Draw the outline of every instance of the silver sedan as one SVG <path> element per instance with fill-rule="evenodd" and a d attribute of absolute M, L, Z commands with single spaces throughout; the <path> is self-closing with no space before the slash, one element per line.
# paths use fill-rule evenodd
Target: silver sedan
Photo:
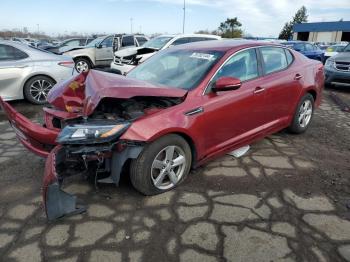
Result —
<path fill-rule="evenodd" d="M 48 93 L 55 83 L 68 79 L 74 74 L 74 61 L 69 57 L 57 55 L 29 46 L 23 44 L 10 41 L 0 41 L 0 96 L 5 100 L 27 99 L 30 102 L 36 104 L 44 104 Z"/>

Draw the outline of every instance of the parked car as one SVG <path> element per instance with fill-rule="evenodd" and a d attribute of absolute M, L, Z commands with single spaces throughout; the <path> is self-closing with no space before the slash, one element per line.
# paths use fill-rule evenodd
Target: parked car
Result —
<path fill-rule="evenodd" d="M 344 51 L 342 50 L 348 45 L 346 44 L 338 44 L 330 46 L 326 49 L 324 56 L 325 56 L 325 61 L 330 57 L 331 57 L 339 53 L 340 52 Z"/>
<path fill-rule="evenodd" d="M 34 39 L 26 38 L 22 38 L 15 37 L 11 38 L 12 41 L 17 42 L 28 45 L 35 46 L 35 41 Z"/>
<path fill-rule="evenodd" d="M 184 181 L 191 168 L 199 166 L 216 157 L 249 144 L 279 130 L 286 128 L 295 133 L 304 133 L 309 126 L 315 109 L 321 101 L 324 78 L 322 63 L 308 59 L 299 53 L 282 46 L 252 41 L 229 41 L 209 41 L 176 47 L 160 52 L 137 67 L 126 76 L 91 70 L 74 77 L 70 80 L 57 85 L 50 91 L 48 99 L 53 108 L 44 108 L 45 127 L 32 123 L 7 103 L 0 100 L 1 105 L 21 142 L 26 144 L 36 154 L 47 157 L 43 189 L 43 197 L 48 218 L 52 219 L 77 211 L 76 198 L 63 191 L 60 186 L 66 177 L 76 174 L 91 174 L 97 182 L 118 184 L 122 168 L 130 161 L 130 178 L 133 185 L 141 194 L 150 195 L 158 194 L 172 189 Z"/>
<path fill-rule="evenodd" d="M 317 60 L 322 62 L 323 64 L 325 60 L 324 57 L 324 50 L 322 50 L 316 45 L 308 42 L 296 41 L 289 41 L 287 42 L 281 43 L 303 54 L 307 57 L 311 59 Z"/>
<path fill-rule="evenodd" d="M 73 58 L 75 62 L 75 67 L 78 72 L 83 72 L 87 71 L 92 68 L 99 67 L 109 66 L 113 58 L 113 52 L 116 50 L 123 49 L 132 46 L 139 46 L 143 43 L 149 39 L 142 35 L 120 35 L 113 35 L 103 36 L 97 38 L 86 46 L 85 47 L 77 48 L 65 53 Z"/>
<path fill-rule="evenodd" d="M 0 41 L 0 95 L 4 101 L 26 98 L 29 102 L 36 104 L 42 104 L 46 102 L 47 95 L 49 91 L 54 85 L 56 83 L 67 79 L 72 76 L 74 69 L 74 61 L 69 57 L 55 55 L 35 48 L 27 45 L 11 41 Z"/>
<path fill-rule="evenodd" d="M 348 44 L 343 50 L 343 51 L 327 59 L 325 66 L 326 84 L 331 85 L 342 86 L 346 86 L 350 87 L 350 44 Z"/>
<path fill-rule="evenodd" d="M 85 38 L 87 37 L 83 38 L 77 38 L 67 39 L 61 42 L 59 45 L 55 46 L 50 45 L 42 46 L 41 49 L 57 54 L 62 54 L 73 49 L 83 47 L 87 45 L 92 41 L 95 39 L 90 37 Z"/>
<path fill-rule="evenodd" d="M 148 58 L 154 55 L 157 51 L 166 49 L 172 46 L 176 46 L 182 44 L 190 43 L 194 42 L 212 40 L 217 40 L 221 39 L 221 37 L 213 35 L 189 34 L 184 35 L 162 35 L 152 39 L 147 42 L 143 46 L 136 48 L 130 48 L 118 51 L 114 53 L 114 59 L 110 66 L 112 67 L 110 68 L 117 71 L 121 74 L 126 74 L 137 65 L 143 62 Z"/>

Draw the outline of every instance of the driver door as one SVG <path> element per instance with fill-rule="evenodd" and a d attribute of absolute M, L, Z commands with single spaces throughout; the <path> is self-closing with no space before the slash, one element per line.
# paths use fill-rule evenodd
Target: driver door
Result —
<path fill-rule="evenodd" d="M 212 79 L 203 97 L 203 107 L 204 113 L 201 118 L 201 129 L 203 133 L 207 134 L 203 142 L 207 151 L 205 155 L 209 156 L 215 152 L 225 150 L 250 143 L 253 139 L 263 134 L 265 93 L 261 86 L 261 71 L 258 61 L 256 49 L 248 49 L 239 52 L 226 61 L 225 63 Z M 237 90 L 217 92 L 210 91 L 212 87 L 215 86 L 215 81 L 222 77 L 234 77 L 241 80 L 241 87 Z"/>
<path fill-rule="evenodd" d="M 106 38 L 100 43 L 99 47 L 96 47 L 96 64 L 100 66 L 109 66 L 112 61 L 114 56 L 113 51 L 113 43 L 114 37 L 112 36 L 110 36 Z"/>

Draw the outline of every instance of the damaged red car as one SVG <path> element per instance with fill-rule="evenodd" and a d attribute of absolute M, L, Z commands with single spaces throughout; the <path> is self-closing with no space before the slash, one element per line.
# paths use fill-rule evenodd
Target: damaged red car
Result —
<path fill-rule="evenodd" d="M 185 179 L 190 170 L 218 156 L 247 145 L 268 135 L 285 128 L 295 133 L 303 133 L 310 124 L 314 109 L 320 104 L 324 80 L 323 65 L 283 46 L 251 41 L 209 41 L 176 47 L 160 52 L 137 67 L 126 76 L 121 76 L 93 70 L 83 73 L 55 86 L 50 92 L 48 98 L 49 106 L 44 107 L 44 125 L 40 126 L 31 122 L 5 102 L 0 100 L 2 106 L 19 139 L 30 151 L 47 158 L 44 178 L 43 195 L 47 219 L 54 219 L 64 215 L 81 211 L 77 205 L 75 197 L 61 190 L 62 181 L 68 176 L 80 174 L 91 176 L 99 183 L 119 183 L 121 171 L 126 163 L 130 162 L 130 178 L 133 185 L 138 191 L 146 195 L 158 194 L 174 188 Z"/>

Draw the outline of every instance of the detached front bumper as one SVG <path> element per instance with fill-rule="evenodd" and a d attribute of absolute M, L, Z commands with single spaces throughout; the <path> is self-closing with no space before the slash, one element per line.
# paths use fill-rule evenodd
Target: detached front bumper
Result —
<path fill-rule="evenodd" d="M 45 176 L 44 174 L 42 193 L 44 206 L 46 214 L 48 220 L 53 220 L 65 216 L 84 212 L 86 209 L 83 207 L 77 207 L 76 202 L 76 197 L 72 195 L 67 193 L 60 189 L 60 185 L 64 179 L 57 174 L 57 166 L 65 161 L 65 154 L 64 149 L 59 144 L 51 151 L 47 158 L 45 166 Z"/>
<path fill-rule="evenodd" d="M 22 144 L 32 152 L 42 157 L 47 157 L 49 153 L 56 144 L 55 141 L 59 131 L 46 128 L 38 124 L 34 123 L 24 116 L 18 112 L 6 102 L 4 102 L 0 97 L 0 104 L 4 111 L 6 115 L 18 138 Z"/>

